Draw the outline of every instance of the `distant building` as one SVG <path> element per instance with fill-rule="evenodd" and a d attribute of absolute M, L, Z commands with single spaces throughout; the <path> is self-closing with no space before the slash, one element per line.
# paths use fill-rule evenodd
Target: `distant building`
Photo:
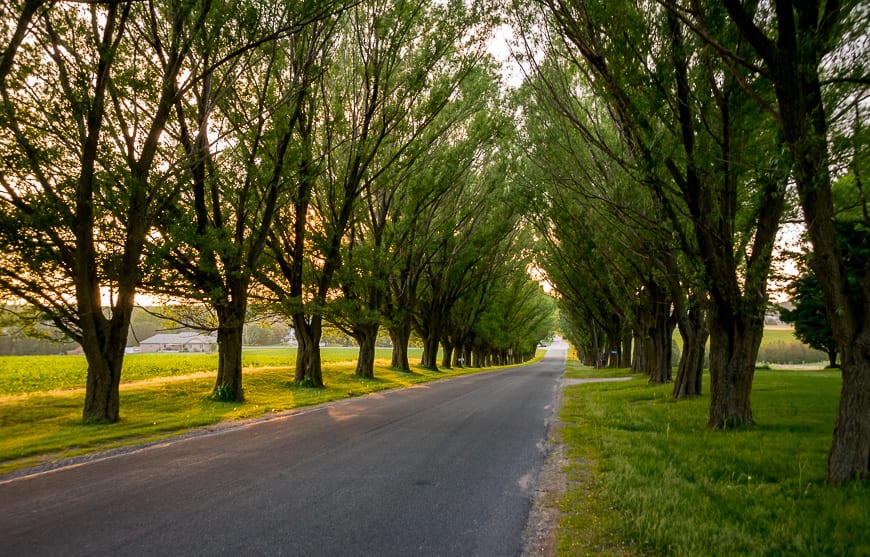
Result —
<path fill-rule="evenodd" d="M 209 336 L 194 332 L 183 332 L 171 334 L 167 333 L 155 335 L 140 342 L 139 348 L 140 352 L 196 352 L 205 353 L 214 351 L 217 345 L 217 339 L 213 336 Z"/>

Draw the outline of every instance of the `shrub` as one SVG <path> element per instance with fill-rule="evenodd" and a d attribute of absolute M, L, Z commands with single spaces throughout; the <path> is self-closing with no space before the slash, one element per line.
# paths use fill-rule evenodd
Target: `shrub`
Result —
<path fill-rule="evenodd" d="M 798 342 L 786 342 L 778 341 L 762 345 L 759 350 L 757 358 L 757 362 L 762 362 L 782 364 L 797 364 L 823 362 L 827 361 L 827 355 L 820 351 L 813 349 L 808 346 Z"/>

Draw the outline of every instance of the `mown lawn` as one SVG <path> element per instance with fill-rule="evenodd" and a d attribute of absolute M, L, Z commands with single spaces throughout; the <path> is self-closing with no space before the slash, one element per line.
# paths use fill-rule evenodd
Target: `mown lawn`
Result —
<path fill-rule="evenodd" d="M 870 518 L 870 484 L 862 481 L 832 488 L 825 483 L 825 467 L 839 397 L 840 375 L 835 371 L 757 371 L 752 401 L 757 426 L 743 431 L 719 432 L 705 428 L 710 396 L 677 403 L 670 398 L 671 385 L 649 387 L 641 376 L 626 382 L 578 385 L 564 388 L 561 433 L 571 462 L 566 471 L 571 486 L 564 500 L 560 537 L 560 555 L 609 554 L 638 554 L 731 556 L 736 555 L 870 555 L 870 536 L 866 536 Z M 624 371 L 582 369 L 575 360 L 569 363 L 569 376 L 629 375 Z"/>
<path fill-rule="evenodd" d="M 460 369 L 432 372 L 412 365 L 413 373 L 400 373 L 389 368 L 389 349 L 378 351 L 374 379 L 357 378 L 353 373 L 357 350 L 352 348 L 325 348 L 322 353 L 325 389 L 299 387 L 293 384 L 294 349 L 246 349 L 244 379 L 245 403 L 217 403 L 209 398 L 215 377 L 216 360 L 214 355 L 184 354 L 133 354 L 126 358 L 121 387 L 121 420 L 111 425 L 86 425 L 81 418 L 84 390 L 84 359 L 76 356 L 10 357 L 0 358 L 0 466 L 0 474 L 59 458 L 120 446 L 156 440 L 190 429 L 229 420 L 260 417 L 267 414 L 484 370 L 480 369 Z M 419 358 L 419 351 L 414 351 L 411 358 Z"/>

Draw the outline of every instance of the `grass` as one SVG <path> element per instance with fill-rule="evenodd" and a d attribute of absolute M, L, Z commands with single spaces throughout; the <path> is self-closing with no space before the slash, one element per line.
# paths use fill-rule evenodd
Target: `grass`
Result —
<path fill-rule="evenodd" d="M 870 539 L 865 534 L 870 515 L 870 484 L 864 481 L 833 487 L 825 484 L 825 466 L 839 397 L 840 377 L 838 372 L 777 371 L 759 370 L 756 375 L 752 401 L 757 427 L 739 431 L 717 432 L 705 428 L 710 396 L 675 403 L 670 397 L 671 385 L 650 387 L 642 376 L 626 382 L 589 384 L 566 387 L 563 393 L 562 434 L 568 455 L 574 455 L 566 471 L 567 478 L 588 478 L 588 482 L 572 483 L 566 498 L 560 532 L 560 555 L 594 554 L 597 548 L 577 539 L 589 533 L 590 524 L 598 524 L 608 554 L 717 555 L 870 555 Z M 577 362 L 569 362 L 569 376 L 603 376 L 611 370 L 582 370 Z"/>
<path fill-rule="evenodd" d="M 0 395 L 32 393 L 81 387 L 86 382 L 87 364 L 83 355 L 74 356 L 56 355 L 52 356 L 0 356 Z M 122 381 L 135 381 L 160 377 L 173 377 L 201 373 L 212 373 L 217 369 L 218 358 L 216 353 L 205 354 L 187 353 L 134 353 L 125 356 Z M 287 347 L 267 348 L 246 348 L 243 353 L 243 368 L 278 367 L 291 367 L 295 365 L 296 349 Z M 355 362 L 357 348 L 324 347 L 321 353 L 323 361 L 331 362 L 348 361 Z M 390 349 L 376 349 L 376 358 L 389 358 Z"/>
<path fill-rule="evenodd" d="M 83 422 L 81 415 L 84 394 L 83 377 L 75 383 L 82 369 L 63 360 L 60 366 L 52 356 L 14 360 L 36 368 L 17 368 L 9 363 L 10 357 L 0 359 L 0 474 L 62 458 L 116 447 L 157 440 L 191 429 L 224 421 L 259 417 L 263 415 L 474 372 L 483 369 L 461 369 L 433 372 L 413 366 L 414 374 L 400 373 L 389 368 L 389 350 L 378 350 L 374 380 L 354 376 L 356 350 L 351 348 L 325 348 L 322 353 L 325 389 L 297 387 L 292 382 L 295 351 L 282 348 L 246 350 L 244 379 L 245 403 L 221 403 L 208 398 L 213 386 L 216 360 L 209 366 L 211 355 L 185 354 L 135 354 L 126 360 L 120 393 L 121 421 L 110 425 L 90 425 Z M 82 365 L 84 358 L 68 357 Z M 418 351 L 410 353 L 412 357 L 420 356 Z M 18 374 L 29 378 L 22 381 Z"/>

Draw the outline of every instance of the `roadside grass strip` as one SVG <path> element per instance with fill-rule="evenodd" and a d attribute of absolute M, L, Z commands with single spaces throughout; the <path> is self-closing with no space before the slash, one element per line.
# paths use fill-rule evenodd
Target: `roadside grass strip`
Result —
<path fill-rule="evenodd" d="M 186 357 L 202 355 L 135 355 L 151 362 L 148 371 L 133 373 L 135 380 L 129 380 L 125 368 L 120 389 L 121 420 L 117 423 L 105 425 L 85 424 L 81 417 L 84 388 L 67 388 L 70 383 L 69 376 L 84 372 L 72 366 L 63 366 L 62 371 L 52 370 L 50 357 L 43 368 L 54 381 L 41 378 L 43 391 L 22 391 L 8 365 L 0 364 L 0 468 L 0 474 L 93 452 L 159 440 L 195 428 L 213 425 L 224 421 L 247 419 L 390 389 L 394 389 L 445 378 L 491 370 L 496 368 L 463 368 L 434 372 L 412 365 L 412 373 L 403 373 L 390 369 L 389 350 L 378 351 L 374 379 L 359 378 L 354 373 L 356 349 L 325 349 L 323 353 L 323 372 L 325 387 L 321 389 L 298 386 L 293 383 L 293 365 L 296 351 L 285 349 L 246 351 L 244 377 L 245 399 L 243 403 L 216 402 L 209 397 L 214 384 L 216 363 L 205 371 L 199 358 L 191 358 L 193 363 L 182 363 Z M 131 365 L 137 365 L 136 358 L 130 358 Z M 183 375 L 175 372 L 179 369 L 187 370 Z M 411 357 L 420 357 L 417 350 Z"/>
<path fill-rule="evenodd" d="M 867 533 L 870 522 L 870 482 L 854 482 L 832 487 L 825 483 L 826 462 L 837 408 L 841 379 L 838 371 L 757 371 L 751 400 L 757 426 L 727 433 L 705 428 L 709 403 L 709 376 L 705 385 L 706 396 L 678 402 L 670 397 L 672 385 L 648 386 L 645 376 L 628 381 L 565 386 L 560 417 L 563 426 L 561 432 L 570 461 L 565 472 L 569 483 L 560 524 L 560 555 L 596 554 L 596 549 L 576 540 L 591 528 L 599 528 L 598 538 L 606 540 L 605 554 L 653 554 L 686 556 L 837 555 L 870 555 L 870 537 Z M 591 370 L 569 360 L 567 376 L 626 376 L 626 370 Z"/>

